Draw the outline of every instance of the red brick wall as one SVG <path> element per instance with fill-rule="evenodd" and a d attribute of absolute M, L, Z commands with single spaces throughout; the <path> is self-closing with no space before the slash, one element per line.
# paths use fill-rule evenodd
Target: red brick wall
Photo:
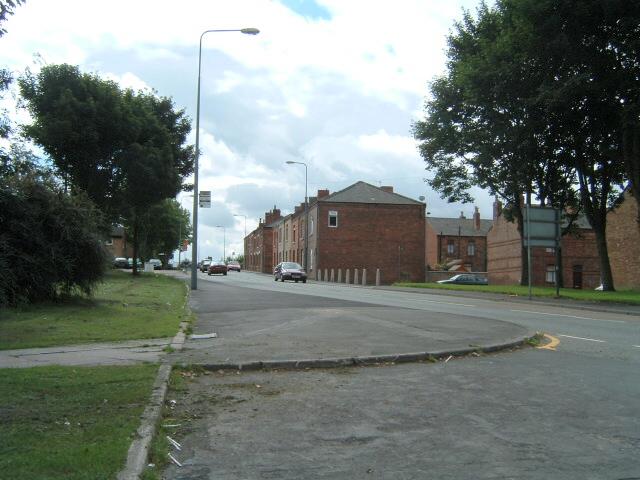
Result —
<path fill-rule="evenodd" d="M 376 268 L 381 269 L 381 283 L 390 284 L 399 280 L 424 281 L 425 251 L 425 230 L 424 205 L 396 205 L 336 203 L 318 203 L 318 219 L 316 223 L 317 239 L 317 268 L 323 269 L 359 269 L 366 268 L 368 283 L 374 283 Z M 338 211 L 338 228 L 328 227 L 328 215 L 331 210 Z"/>
<path fill-rule="evenodd" d="M 521 243 L 520 236 L 517 230 L 517 225 L 506 221 L 501 214 L 494 222 L 492 227 L 489 231 L 487 237 L 487 268 L 489 284 L 508 285 L 519 284 L 521 273 Z"/>
<path fill-rule="evenodd" d="M 433 269 L 438 262 L 438 236 L 432 226 L 427 219 L 425 223 L 425 258 L 426 264 L 429 268 Z"/>
<path fill-rule="evenodd" d="M 441 235 L 439 239 L 440 258 L 442 263 L 446 263 L 452 260 L 458 259 L 462 260 L 462 265 L 471 265 L 470 271 L 478 272 L 482 272 L 486 271 L 486 256 L 487 252 L 486 245 L 486 237 L 478 236 L 480 237 L 453 236 Z M 471 256 L 468 255 L 468 246 L 472 241 L 475 245 L 475 255 Z M 448 245 L 451 240 L 455 249 L 453 254 L 448 254 Z M 436 246 L 436 252 L 438 247 Z"/>
<path fill-rule="evenodd" d="M 522 263 L 520 236 L 518 232 L 516 223 L 507 222 L 501 215 L 494 224 L 487 237 L 488 247 L 488 277 L 491 284 L 507 285 L 520 283 Z M 565 235 L 561 240 L 562 250 L 562 273 L 565 288 L 574 288 L 574 267 L 581 266 L 582 288 L 591 290 L 600 284 L 600 275 L 599 264 L 594 233 L 590 230 L 580 230 L 578 234 L 574 236 Z M 543 247 L 534 247 L 532 251 L 532 285 L 551 286 L 555 284 L 546 282 L 546 274 L 547 266 L 555 265 L 555 253 Z"/>
<path fill-rule="evenodd" d="M 636 200 L 627 192 L 623 203 L 607 215 L 607 241 L 614 282 L 616 289 L 640 289 L 640 229 L 636 221 L 638 214 Z"/>

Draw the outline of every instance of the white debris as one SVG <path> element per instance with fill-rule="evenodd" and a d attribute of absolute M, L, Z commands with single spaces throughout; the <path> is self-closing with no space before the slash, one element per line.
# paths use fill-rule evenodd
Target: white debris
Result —
<path fill-rule="evenodd" d="M 168 436 L 166 436 L 167 440 L 178 450 L 180 451 L 181 450 L 181 446 L 180 443 L 179 443 L 170 437 Z"/>
<path fill-rule="evenodd" d="M 451 354 L 445 361 L 444 363 L 446 364 L 452 357 L 453 359 L 453 357 Z"/>
<path fill-rule="evenodd" d="M 217 333 L 213 332 L 214 333 L 204 334 L 194 334 L 190 335 L 190 338 L 193 339 L 202 339 L 217 338 Z"/>
<path fill-rule="evenodd" d="M 182 464 L 170 453 L 168 453 L 168 457 L 172 460 L 173 464 L 174 462 L 178 467 L 182 467 Z"/>

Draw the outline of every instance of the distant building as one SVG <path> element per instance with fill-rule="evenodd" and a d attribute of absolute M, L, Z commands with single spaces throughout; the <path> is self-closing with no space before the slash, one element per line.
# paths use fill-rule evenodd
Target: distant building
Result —
<path fill-rule="evenodd" d="M 124 226 L 116 226 L 111 228 L 111 233 L 109 239 L 105 241 L 105 246 L 107 250 L 113 258 L 123 257 L 124 258 L 131 258 L 133 254 L 133 245 L 128 244 L 126 232 Z"/>
<path fill-rule="evenodd" d="M 627 190 L 623 196 L 620 204 L 607 214 L 607 229 L 606 233 L 608 249 L 615 289 L 640 289 L 640 227 L 637 222 L 638 214 L 637 203 Z"/>
<path fill-rule="evenodd" d="M 277 223 L 281 218 L 280 210 L 274 206 L 273 210 L 265 214 L 264 223 L 261 219 L 257 228 L 246 236 L 244 240 L 245 262 L 245 269 L 247 270 L 265 273 L 272 273 L 274 265 L 273 252 L 273 225 Z"/>
<path fill-rule="evenodd" d="M 487 268 L 487 234 L 492 225 L 492 220 L 482 220 L 477 206 L 472 218 L 466 218 L 462 212 L 459 218 L 448 218 L 426 217 L 425 249 L 426 265 L 428 269 L 435 270 L 442 265 L 448 264 L 454 266 L 451 270 L 458 270 L 474 272 L 485 272 Z"/>
<path fill-rule="evenodd" d="M 350 270 L 352 282 L 354 269 L 367 269 L 369 285 L 375 281 L 376 268 L 381 270 L 381 283 L 389 284 L 399 280 L 424 281 L 425 235 L 425 204 L 395 193 L 392 186 L 377 187 L 363 182 L 358 182 L 340 191 L 330 194 L 329 190 L 318 190 L 317 196 L 309 198 L 309 225 L 305 225 L 304 204 L 297 205 L 291 215 L 282 218 L 279 210 L 270 212 L 271 216 L 245 239 L 245 250 L 247 254 L 247 269 L 271 274 L 273 265 L 281 261 L 294 261 L 304 266 L 305 246 L 308 245 L 308 269 L 310 278 L 317 278 L 318 272 L 334 270 L 336 281 L 338 268 L 346 277 L 346 270 Z M 268 241 L 270 248 L 269 260 L 264 253 Z"/>
<path fill-rule="evenodd" d="M 600 270 L 595 238 L 595 234 L 584 216 L 580 216 L 575 223 L 573 232 L 561 237 L 561 254 L 562 280 L 564 288 L 577 288 L 594 289 L 600 284 Z M 503 214 L 501 202 L 497 201 L 494 204 L 494 216 L 493 225 L 487 235 L 487 271 L 490 284 L 520 284 L 522 272 L 522 240 L 515 221 L 510 223 Z M 532 261 L 532 284 L 539 286 L 555 286 L 555 248 L 533 247 L 531 251 Z"/>

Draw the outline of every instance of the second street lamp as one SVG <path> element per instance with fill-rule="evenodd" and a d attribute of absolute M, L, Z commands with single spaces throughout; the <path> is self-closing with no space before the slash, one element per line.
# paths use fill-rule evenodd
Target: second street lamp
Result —
<path fill-rule="evenodd" d="M 198 194 L 198 170 L 200 150 L 199 149 L 199 131 L 200 109 L 201 74 L 202 40 L 205 34 L 217 32 L 239 32 L 244 34 L 255 35 L 259 33 L 258 28 L 245 28 L 241 29 L 214 29 L 205 31 L 201 34 L 199 44 L 198 69 L 197 94 L 196 123 L 195 155 L 194 166 L 194 181 L 193 222 L 193 233 L 192 254 L 191 277 L 191 290 L 197 290 L 197 272 L 198 254 L 197 250 L 198 214 L 199 203 Z"/>
<path fill-rule="evenodd" d="M 290 161 L 285 162 L 290 165 L 295 164 L 299 164 L 305 166 L 305 219 L 304 252 L 304 270 L 308 275 L 308 238 L 309 234 L 308 219 L 308 207 L 307 184 L 307 167 L 306 163 L 302 162 Z"/>

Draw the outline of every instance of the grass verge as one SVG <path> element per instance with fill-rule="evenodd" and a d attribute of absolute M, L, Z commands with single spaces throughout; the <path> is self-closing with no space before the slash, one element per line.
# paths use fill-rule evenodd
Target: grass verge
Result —
<path fill-rule="evenodd" d="M 191 318 L 186 303 L 188 293 L 185 282 L 162 275 L 144 274 L 134 278 L 129 272 L 110 271 L 92 298 L 74 297 L 65 302 L 34 305 L 22 308 L 0 310 L 0 350 L 27 348 L 151 338 L 172 337 L 177 332 L 180 321 Z"/>
<path fill-rule="evenodd" d="M 631 290 L 623 291 L 608 292 L 588 290 L 580 290 L 564 288 L 560 290 L 560 297 L 576 300 L 594 302 L 601 302 L 622 303 L 640 305 L 640 292 Z M 486 285 L 482 286 L 470 285 L 460 285 L 429 283 L 418 283 L 398 282 L 393 286 L 406 287 L 479 292 L 504 294 L 523 297 L 528 296 L 528 287 L 516 285 Z M 532 296 L 554 298 L 556 297 L 556 290 L 552 287 L 532 287 Z"/>
<path fill-rule="evenodd" d="M 37 478 L 73 480 L 113 479 L 124 466 L 128 449 L 140 421 L 140 417 L 149 399 L 157 371 L 157 365 L 97 367 L 40 367 L 25 369 L 0 369 L 0 422 L 2 429 L 0 464 L 0 478 L 33 479 Z"/>

